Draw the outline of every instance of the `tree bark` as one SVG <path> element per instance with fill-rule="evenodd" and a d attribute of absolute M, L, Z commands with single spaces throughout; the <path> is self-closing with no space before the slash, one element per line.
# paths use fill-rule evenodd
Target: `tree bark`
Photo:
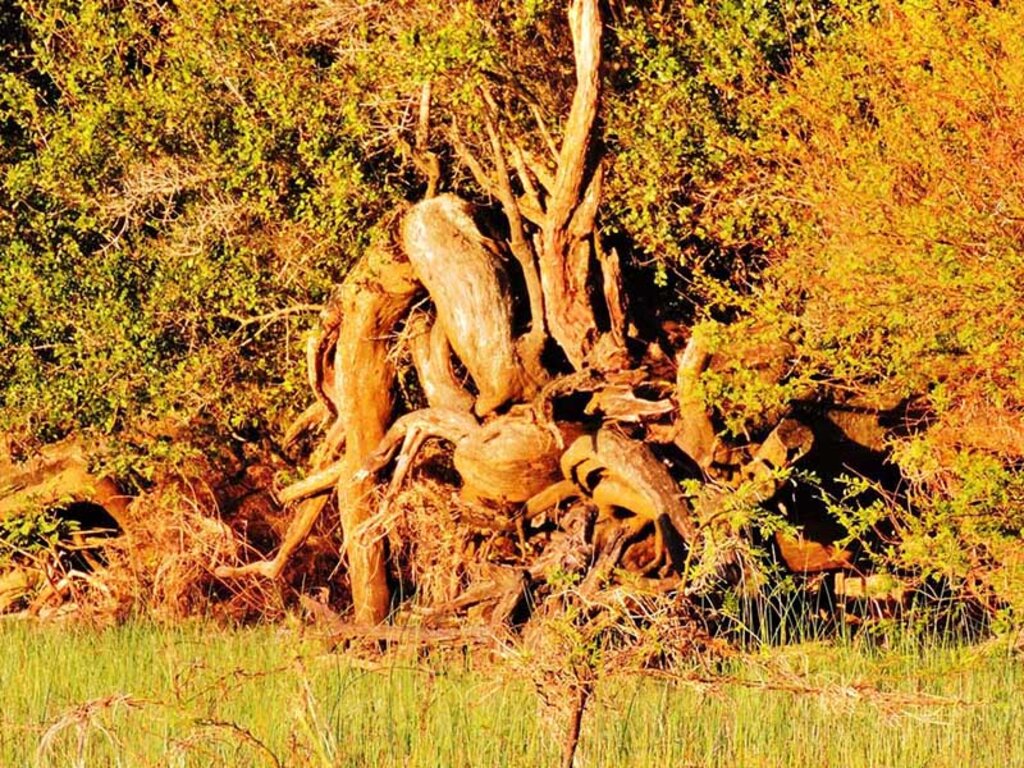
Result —
<path fill-rule="evenodd" d="M 527 417 L 510 414 L 492 421 L 457 445 L 454 455 L 454 463 L 464 482 L 464 496 L 507 503 L 524 502 L 550 485 L 560 480 L 559 461 L 562 451 L 559 438 L 548 428 Z"/>
<path fill-rule="evenodd" d="M 602 25 L 598 0 L 573 0 L 568 14 L 573 41 L 577 83 L 559 155 L 557 171 L 541 236 L 542 246 L 538 255 L 539 269 L 545 300 L 546 319 L 551 335 L 562 348 L 571 363 L 577 370 L 583 367 L 597 332 L 589 285 L 590 237 L 593 233 L 593 215 L 599 200 L 600 172 L 595 173 L 587 180 L 593 129 L 599 105 Z"/>
<path fill-rule="evenodd" d="M 461 384 L 454 373 L 451 357 L 451 348 L 447 337 L 441 325 L 436 322 L 431 323 L 422 314 L 418 314 L 407 323 L 407 332 L 412 336 L 410 344 L 413 361 L 421 387 L 430 407 L 469 412 L 473 408 L 474 398 Z"/>

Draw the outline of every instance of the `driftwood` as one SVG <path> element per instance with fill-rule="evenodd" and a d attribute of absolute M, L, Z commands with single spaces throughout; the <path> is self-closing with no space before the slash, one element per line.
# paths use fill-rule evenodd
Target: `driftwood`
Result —
<path fill-rule="evenodd" d="M 531 384 L 516 351 L 512 332 L 513 297 L 498 245 L 482 235 L 473 220 L 471 205 L 453 196 L 445 195 L 419 203 L 406 215 L 402 228 L 402 242 L 419 278 L 427 288 L 437 307 L 438 320 L 454 350 L 471 375 L 479 392 L 475 407 L 478 415 L 485 415 L 506 402 L 531 394 Z"/>
<path fill-rule="evenodd" d="M 512 415 L 494 420 L 459 443 L 453 455 L 454 465 L 464 481 L 466 495 L 471 498 L 486 499 L 506 503 L 524 502 L 559 479 L 559 459 L 562 453 L 561 435 L 529 418 Z"/>
<path fill-rule="evenodd" d="M 416 315 L 407 325 L 407 331 L 411 336 L 410 346 L 414 365 L 418 379 L 430 407 L 459 411 L 471 411 L 475 400 L 455 375 L 451 359 L 452 350 L 443 328 L 439 323 L 429 323 L 423 315 Z"/>
<path fill-rule="evenodd" d="M 330 399 L 336 420 L 319 452 L 315 473 L 329 472 L 330 479 L 337 478 L 335 489 L 347 542 L 346 547 L 357 621 L 377 622 L 387 614 L 390 598 L 383 544 L 362 526 L 374 511 L 370 500 L 374 485 L 359 472 L 369 456 L 382 440 L 391 421 L 394 404 L 391 383 L 396 375 L 388 341 L 421 288 L 409 263 L 391 251 L 373 250 L 354 269 L 333 299 L 330 317 L 338 319 L 332 366 L 322 365 L 323 355 L 314 355 L 314 389 Z M 236 578 L 250 574 L 277 577 L 291 555 L 306 538 L 327 502 L 322 496 L 304 499 L 275 559 L 237 568 L 218 568 L 216 574 L 222 578 Z M 330 375 L 332 380 L 326 384 L 317 378 Z M 345 449 L 339 461 L 335 458 L 343 444 Z"/>
<path fill-rule="evenodd" d="M 802 422 L 782 418 L 761 442 L 732 446 L 720 437 L 700 389 L 701 375 L 723 361 L 698 327 L 681 351 L 649 346 L 646 360 L 630 354 L 644 347 L 628 339 L 629 318 L 617 253 L 602 244 L 598 218 L 602 186 L 602 160 L 595 132 L 600 96 L 602 22 L 598 0 L 572 0 L 568 12 L 577 82 L 559 144 L 538 118 L 539 143 L 551 148 L 554 170 L 534 157 L 503 119 L 499 102 L 487 88 L 480 90 L 483 158 L 453 123 L 450 148 L 483 190 L 501 205 L 508 238 L 498 239 L 479 228 L 482 211 L 454 194 L 438 195 L 441 154 L 429 151 L 431 89 L 422 89 L 415 142 L 401 150 L 426 177 L 428 197 L 403 213 L 394 250 L 373 250 L 359 262 L 325 310 L 306 359 L 315 402 L 287 433 L 290 442 L 304 429 L 330 421 L 325 436 L 310 458 L 307 477 L 279 493 L 280 502 L 297 505 L 296 518 L 274 560 L 217 571 L 224 578 L 256 574 L 275 577 L 328 504 L 337 504 L 342 522 L 356 624 L 364 628 L 384 620 L 392 604 L 387 579 L 401 564 L 388 559 L 384 541 L 389 534 L 396 549 L 433 543 L 395 541 L 390 504 L 422 478 L 411 471 L 425 442 L 433 439 L 450 458 L 461 490 L 462 565 L 476 574 L 457 597 L 433 608 L 435 616 L 463 613 L 486 605 L 498 624 L 510 620 L 528 590 L 542 589 L 549 573 L 578 573 L 582 586 L 603 583 L 620 567 L 643 574 L 658 570 L 658 585 L 680 581 L 737 486 L 755 503 L 766 503 L 778 493 L 784 472 L 806 456 L 815 436 Z M 784 556 L 797 572 L 846 567 L 848 553 L 813 549 L 800 540 L 779 539 Z M 396 344 L 406 343 L 426 407 L 396 414 Z M 786 374 L 787 347 L 781 342 L 750 363 L 759 374 L 776 380 Z M 704 491 L 691 499 L 683 494 L 681 479 L 705 483 Z M 675 356 L 675 385 L 662 379 Z"/>
<path fill-rule="evenodd" d="M 665 553 L 664 535 L 666 526 L 670 526 L 690 544 L 696 543 L 698 535 L 689 506 L 682 495 L 678 484 L 644 443 L 628 439 L 610 429 L 601 429 L 596 434 L 579 437 L 567 450 L 561 461 L 564 476 L 586 491 L 598 508 L 599 543 L 608 536 L 607 530 L 625 529 L 631 537 L 635 535 L 647 524 L 654 524 L 657 559 L 661 559 Z M 629 511 L 631 518 L 620 518 L 615 510 Z"/>
<path fill-rule="evenodd" d="M 112 537 L 130 532 L 132 525 L 129 507 L 134 498 L 121 492 L 111 477 L 90 471 L 85 446 L 73 439 L 47 447 L 24 463 L 13 463 L 8 455 L 0 455 L 0 520 L 25 514 L 46 511 L 78 524 L 81 528 L 72 532 L 68 541 L 60 541 L 60 552 L 74 550 L 82 568 L 97 568 L 100 564 L 95 554 Z M 34 614 L 43 603 L 70 590 L 72 579 L 94 584 L 97 589 L 106 590 L 105 586 L 80 570 L 62 570 L 54 556 L 52 560 L 42 557 L 19 558 L 5 563 L 0 572 L 0 615 L 25 598 L 35 593 L 29 610 Z"/>
<path fill-rule="evenodd" d="M 694 332 L 678 360 L 676 389 L 679 412 L 675 444 L 703 470 L 708 470 L 713 460 L 717 439 L 716 433 L 699 388 L 699 379 L 712 358 L 707 344 L 700 333 Z"/>

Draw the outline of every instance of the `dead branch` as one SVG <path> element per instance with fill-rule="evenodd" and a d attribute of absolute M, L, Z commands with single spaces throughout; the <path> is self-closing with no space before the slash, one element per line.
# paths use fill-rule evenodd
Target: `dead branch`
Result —
<path fill-rule="evenodd" d="M 582 368 L 596 333 L 596 322 L 591 304 L 588 282 L 590 251 L 581 244 L 592 232 L 581 233 L 581 226 L 571 227 L 573 219 L 584 200 L 593 129 L 600 95 L 600 76 L 602 24 L 597 0 L 572 0 L 569 13 L 576 65 L 577 83 L 559 154 L 557 171 L 547 208 L 547 214 L 542 231 L 542 248 L 538 255 L 540 276 L 545 298 L 548 325 L 552 336 L 560 345 L 575 368 Z"/>
<path fill-rule="evenodd" d="M 707 471 L 712 463 L 718 439 L 700 389 L 700 377 L 710 362 L 711 354 L 709 345 L 700 332 L 694 331 L 684 350 L 677 360 L 676 392 L 679 414 L 675 444 L 703 470 Z"/>
<path fill-rule="evenodd" d="M 365 461 L 360 471 L 360 477 L 368 477 L 382 470 L 394 457 L 400 445 L 412 434 L 420 434 L 426 437 L 434 437 L 447 440 L 457 445 L 469 435 L 480 429 L 479 424 L 469 413 L 441 408 L 429 408 L 412 412 L 401 417 L 394 423 Z"/>
<path fill-rule="evenodd" d="M 128 510 L 132 497 L 123 494 L 111 478 L 90 472 L 85 450 L 81 443 L 71 440 L 51 446 L 25 464 L 0 464 L 0 520 L 28 509 L 37 510 L 63 506 L 72 501 L 91 502 L 104 508 L 124 531 L 130 526 Z"/>
<path fill-rule="evenodd" d="M 289 504 L 297 502 L 305 498 L 323 493 L 333 489 L 340 479 L 342 468 L 342 462 L 336 462 L 323 469 L 314 472 L 303 479 L 292 484 L 285 488 L 277 494 L 278 500 L 283 504 Z"/>

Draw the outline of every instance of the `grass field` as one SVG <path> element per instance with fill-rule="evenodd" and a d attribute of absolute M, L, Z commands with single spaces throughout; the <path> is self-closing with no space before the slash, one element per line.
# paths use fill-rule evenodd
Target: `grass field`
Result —
<path fill-rule="evenodd" d="M 556 766 L 560 750 L 558 735 L 529 683 L 458 655 L 406 663 L 394 659 L 374 671 L 343 655 L 325 652 L 323 642 L 297 628 L 268 627 L 229 631 L 196 624 L 170 629 L 136 624 L 102 631 L 0 622 L 0 765 L 5 766 L 450 766 Z M 1024 668 L 1003 646 L 882 648 L 854 643 L 838 647 L 810 644 L 749 655 L 725 665 L 714 677 L 671 681 L 620 675 L 603 681 L 585 718 L 578 766 L 832 766 L 850 768 L 861 766 L 1024 766 Z"/>

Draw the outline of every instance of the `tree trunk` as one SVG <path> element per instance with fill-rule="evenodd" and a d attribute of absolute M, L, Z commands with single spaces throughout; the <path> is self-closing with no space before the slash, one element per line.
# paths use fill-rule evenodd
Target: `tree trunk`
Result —
<path fill-rule="evenodd" d="M 342 318 L 335 357 L 336 380 L 335 384 L 338 421 L 345 425 L 346 446 L 337 487 L 338 504 L 344 532 L 356 621 L 365 624 L 379 623 L 388 617 L 390 602 L 383 540 L 364 525 L 375 510 L 372 501 L 374 482 L 358 472 L 385 435 L 392 418 L 395 369 L 389 350 L 390 337 L 420 289 L 410 265 L 390 252 L 371 251 L 343 284 L 339 299 Z"/>
<path fill-rule="evenodd" d="M 485 415 L 507 402 L 530 394 L 536 388 L 527 375 L 518 356 L 513 337 L 513 297 L 499 246 L 482 235 L 473 220 L 471 205 L 456 197 L 444 195 L 418 203 L 405 218 L 402 227 L 403 245 L 418 276 L 430 293 L 437 309 L 438 321 L 457 355 L 471 375 L 479 393 L 475 406 L 477 415 Z"/>

